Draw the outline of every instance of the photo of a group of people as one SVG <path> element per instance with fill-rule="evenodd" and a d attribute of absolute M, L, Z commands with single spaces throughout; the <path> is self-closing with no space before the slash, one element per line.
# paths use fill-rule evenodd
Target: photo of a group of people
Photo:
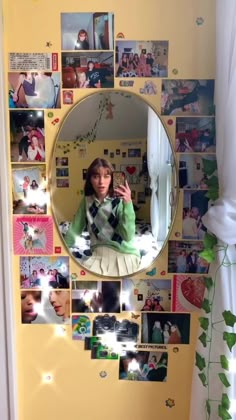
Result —
<path fill-rule="evenodd" d="M 140 381 L 148 381 L 163 382 L 167 380 L 168 356 L 167 352 L 147 351 L 123 351 L 120 357 L 119 366 L 119 380 Z"/>
<path fill-rule="evenodd" d="M 46 289 L 50 288 L 65 289 L 70 289 L 69 270 L 69 257 L 65 256 L 60 256 L 56 257 L 50 256 L 51 257 L 46 256 L 42 257 L 34 256 L 20 256 L 20 285 L 21 289 Z"/>
<path fill-rule="evenodd" d="M 176 117 L 176 136 L 175 151 L 181 153 L 204 153 L 202 152 L 215 153 L 216 151 L 215 121 L 215 117 Z"/>
<path fill-rule="evenodd" d="M 189 344 L 190 334 L 190 314 L 162 313 L 142 313 L 141 316 L 142 331 L 141 336 L 141 343 L 162 344 Z"/>
<path fill-rule="evenodd" d="M 73 52 L 62 53 L 62 87 L 67 89 L 84 88 L 114 88 L 114 55 L 113 51 L 108 52 L 102 51 L 104 52 L 99 51 L 95 52 Z"/>
<path fill-rule="evenodd" d="M 47 202 L 46 179 L 46 169 L 44 164 L 40 165 L 18 165 L 14 164 L 16 165 L 12 165 L 12 184 L 13 188 L 12 192 L 13 198 L 13 214 L 47 214 Z"/>
<path fill-rule="evenodd" d="M 36 162 L 45 162 L 45 145 L 44 122 L 44 110 L 20 110 L 22 111 L 14 110 L 10 110 L 10 127 L 11 141 L 10 145 L 11 149 L 11 162 L 25 162 L 29 163 Z"/>
<path fill-rule="evenodd" d="M 70 291 L 64 290 L 58 290 L 52 289 L 47 291 L 37 290 L 21 290 L 21 320 L 22 324 L 70 324 Z"/>
<path fill-rule="evenodd" d="M 176 241 L 170 240 L 168 243 L 168 273 L 199 273 L 204 274 L 208 273 L 209 263 L 203 258 L 199 255 L 201 251 L 203 251 L 203 241 Z"/>
<path fill-rule="evenodd" d="M 168 77 L 168 41 L 131 41 L 121 40 L 116 42 L 115 49 L 116 77 Z"/>
<path fill-rule="evenodd" d="M 171 80 L 162 80 L 161 109 L 161 115 L 179 115 L 183 114 L 188 115 L 205 115 L 207 116 L 214 115 L 214 80 L 182 80 L 175 79 Z"/>

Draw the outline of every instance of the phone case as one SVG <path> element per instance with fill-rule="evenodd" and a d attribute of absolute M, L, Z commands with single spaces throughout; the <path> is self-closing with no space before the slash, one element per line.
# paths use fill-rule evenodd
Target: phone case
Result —
<path fill-rule="evenodd" d="M 114 189 L 120 186 L 121 185 L 125 185 L 125 176 L 124 172 L 120 171 L 114 171 L 113 174 L 113 189 Z"/>

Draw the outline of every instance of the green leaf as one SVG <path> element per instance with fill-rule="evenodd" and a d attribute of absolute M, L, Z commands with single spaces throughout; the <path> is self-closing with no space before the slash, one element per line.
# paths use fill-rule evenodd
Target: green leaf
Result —
<path fill-rule="evenodd" d="M 205 249 L 199 253 L 199 256 L 206 260 L 206 261 L 210 263 L 214 261 L 216 257 L 215 253 L 216 252 L 212 249 L 207 248 Z"/>
<path fill-rule="evenodd" d="M 199 320 L 201 328 L 205 331 L 207 331 L 209 326 L 209 319 L 205 317 L 200 317 Z"/>
<path fill-rule="evenodd" d="M 213 287 L 213 281 L 211 277 L 205 277 L 204 279 L 206 288 L 209 290 Z"/>
<path fill-rule="evenodd" d="M 219 373 L 218 375 L 221 381 L 225 387 L 230 387 L 231 385 L 228 380 L 225 374 L 223 373 Z"/>
<path fill-rule="evenodd" d="M 225 355 L 221 355 L 220 358 L 221 367 L 226 370 L 229 370 L 229 364 L 228 360 Z"/>
<path fill-rule="evenodd" d="M 221 399 L 222 407 L 225 408 L 227 410 L 229 410 L 230 406 L 230 401 L 228 395 L 225 393 L 223 393 L 222 396 L 222 401 Z"/>
<path fill-rule="evenodd" d="M 206 185 L 208 185 L 209 189 L 213 189 L 218 190 L 219 188 L 219 186 L 218 177 L 214 175 L 209 178 L 210 179 L 205 180 Z"/>
<path fill-rule="evenodd" d="M 211 408 L 209 400 L 207 400 L 206 403 L 206 409 L 209 416 L 210 416 L 211 412 Z"/>
<path fill-rule="evenodd" d="M 236 321 L 236 317 L 231 311 L 227 311 L 225 310 L 222 314 L 224 318 L 226 325 L 229 326 L 233 327 Z"/>
<path fill-rule="evenodd" d="M 206 377 L 205 373 L 203 372 L 199 374 L 198 375 L 204 387 L 205 386 L 206 387 L 207 386 Z"/>
<path fill-rule="evenodd" d="M 204 332 L 197 338 L 200 340 L 204 347 L 208 346 L 207 345 L 207 336 L 205 332 Z"/>
<path fill-rule="evenodd" d="M 217 164 L 216 160 L 214 160 L 206 159 L 202 158 L 203 170 L 204 173 L 209 176 L 213 174 L 217 169 Z"/>
<path fill-rule="evenodd" d="M 221 406 L 223 405 L 219 405 L 218 408 L 218 413 L 219 417 L 223 420 L 228 420 L 232 419 L 231 415 L 229 413 L 224 407 Z"/>
<path fill-rule="evenodd" d="M 195 364 L 199 369 L 201 371 L 206 367 L 205 358 L 201 356 L 197 351 L 195 355 L 196 357 L 196 362 Z"/>
<path fill-rule="evenodd" d="M 223 340 L 226 341 L 228 346 L 230 350 L 231 351 L 236 342 L 236 333 L 232 333 L 224 332 L 223 335 Z"/>
<path fill-rule="evenodd" d="M 204 242 L 204 248 L 211 249 L 217 244 L 217 240 L 216 236 L 213 235 L 209 233 L 206 233 L 204 237 L 203 244 Z"/>
<path fill-rule="evenodd" d="M 211 311 L 210 303 L 208 299 L 204 299 L 202 303 L 202 307 L 206 313 L 212 312 Z"/>
<path fill-rule="evenodd" d="M 217 189 L 210 188 L 212 189 L 209 189 L 205 195 L 205 197 L 209 198 L 211 200 L 216 201 L 219 197 L 219 190 Z"/>

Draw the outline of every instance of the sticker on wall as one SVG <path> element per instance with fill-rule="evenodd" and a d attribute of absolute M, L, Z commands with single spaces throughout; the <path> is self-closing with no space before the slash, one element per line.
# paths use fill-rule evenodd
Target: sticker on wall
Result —
<path fill-rule="evenodd" d="M 70 292 L 65 290 L 52 290 L 48 291 L 34 290 L 22 290 L 21 293 L 21 320 L 23 324 L 63 324 L 65 325 L 70 324 Z"/>
<path fill-rule="evenodd" d="M 83 315 L 72 315 L 72 339 L 75 340 L 85 340 L 86 337 L 90 337 L 91 335 L 91 322 L 89 318 L 87 316 Z"/>
<path fill-rule="evenodd" d="M 46 168 L 44 164 L 40 165 L 18 165 L 14 164 L 16 165 L 12 165 L 12 178 L 13 180 L 12 185 L 13 207 L 13 214 L 47 214 L 47 209 L 46 174 Z M 29 147 L 28 151 L 28 155 L 32 157 L 30 147 Z"/>
<path fill-rule="evenodd" d="M 133 87 L 134 85 L 134 81 L 132 80 L 120 80 L 119 82 L 119 86 L 122 87 Z"/>
<path fill-rule="evenodd" d="M 194 117 L 190 118 L 178 117 L 176 119 L 176 136 L 175 151 L 182 153 L 199 153 L 203 152 L 216 153 L 215 117 Z"/>
<path fill-rule="evenodd" d="M 37 71 L 58 71 L 58 53 L 24 53 L 16 52 L 14 53 L 9 53 L 9 71 L 33 71 L 37 68 Z"/>
<path fill-rule="evenodd" d="M 207 274 L 209 267 L 209 263 L 205 260 L 199 255 L 202 250 L 203 252 L 203 241 L 168 241 L 168 272 L 171 273 L 203 273 Z"/>
<path fill-rule="evenodd" d="M 204 299 L 205 291 L 206 289 L 204 276 L 189 276 L 180 275 L 174 276 L 173 287 L 173 311 L 179 312 L 190 311 L 198 311 L 202 308 L 202 304 Z"/>
<path fill-rule="evenodd" d="M 45 162 L 45 141 L 44 130 L 45 126 L 44 121 L 44 111 L 42 110 L 34 111 L 36 110 L 20 110 L 22 111 L 14 110 L 10 110 L 10 129 L 11 141 L 10 145 L 11 149 L 11 162 Z"/>
<path fill-rule="evenodd" d="M 197 26 L 199 26 L 203 25 L 204 21 L 204 18 L 202 17 L 198 17 L 197 16 L 196 21 Z"/>
<path fill-rule="evenodd" d="M 173 408 L 175 405 L 175 400 L 170 398 L 168 398 L 165 402 L 166 406 L 170 408 Z"/>
<path fill-rule="evenodd" d="M 142 94 L 151 95 L 156 95 L 157 93 L 157 88 L 156 84 L 151 81 L 146 81 L 143 88 L 140 88 L 139 92 Z"/>
<path fill-rule="evenodd" d="M 116 41 L 116 53 L 115 57 L 116 77 L 168 77 L 168 41 Z"/>
<path fill-rule="evenodd" d="M 156 267 L 155 267 L 150 270 L 151 271 L 146 272 L 146 275 L 150 276 L 154 276 L 157 272 L 157 271 Z"/>
<path fill-rule="evenodd" d="M 23 216 L 19 217 L 14 215 L 13 220 L 13 238 L 14 254 L 19 255 L 41 254 L 45 254 L 49 255 L 53 253 L 53 220 L 51 216 Z"/>
<path fill-rule="evenodd" d="M 119 32 L 116 36 L 116 38 L 121 39 L 125 38 L 124 34 L 121 32 Z"/>
<path fill-rule="evenodd" d="M 214 115 L 214 80 L 180 80 L 175 79 L 171 80 L 163 80 L 162 83 L 161 106 L 161 115 L 179 115 L 183 114 L 188 115 Z"/>
<path fill-rule="evenodd" d="M 59 72 L 38 72 L 36 73 L 32 72 L 18 73 L 14 72 L 12 73 L 8 73 L 9 91 L 9 108 L 61 108 L 60 93 L 60 83 L 61 76 Z"/>
<path fill-rule="evenodd" d="M 141 342 L 147 344 L 147 343 L 158 344 L 189 344 L 190 328 L 190 314 L 165 313 L 161 312 L 159 313 L 142 313 L 141 316 L 142 329 L 141 330 Z"/>
<path fill-rule="evenodd" d="M 62 95 L 63 93 L 63 104 L 68 105 L 70 105 L 74 103 L 74 97 L 73 90 L 63 90 Z"/>
<path fill-rule="evenodd" d="M 171 307 L 171 280 L 166 279 L 164 280 L 158 280 L 154 279 L 148 280 L 139 280 L 131 279 L 127 278 L 122 280 L 122 296 L 121 294 L 122 310 L 125 311 L 170 311 Z M 135 290 L 138 290 L 138 295 L 142 298 L 137 299 L 135 294 Z"/>
<path fill-rule="evenodd" d="M 20 289 L 26 289 L 39 288 L 46 289 L 50 288 L 67 289 L 70 287 L 69 276 L 69 257 L 65 256 L 54 257 L 54 256 L 41 257 L 39 256 L 20 256 Z"/>
<path fill-rule="evenodd" d="M 120 356 L 119 371 L 119 380 L 140 381 L 151 381 L 162 382 L 167 380 L 168 360 L 168 356 L 167 352 L 141 351 L 136 352 L 134 351 L 123 351 Z"/>

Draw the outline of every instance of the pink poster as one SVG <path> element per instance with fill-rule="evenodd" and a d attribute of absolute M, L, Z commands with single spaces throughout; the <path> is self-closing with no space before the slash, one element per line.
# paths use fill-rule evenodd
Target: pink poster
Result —
<path fill-rule="evenodd" d="M 178 312 L 185 312 L 200 311 L 204 297 L 205 291 L 205 281 L 204 276 L 193 276 L 179 275 L 175 275 L 173 283 L 173 311 Z"/>
<path fill-rule="evenodd" d="M 51 216 L 37 216 L 33 217 L 29 216 L 23 216 L 19 217 L 13 216 L 13 234 L 14 250 L 14 254 L 19 255 L 23 255 L 27 254 L 49 255 L 53 253 L 53 221 Z"/>

